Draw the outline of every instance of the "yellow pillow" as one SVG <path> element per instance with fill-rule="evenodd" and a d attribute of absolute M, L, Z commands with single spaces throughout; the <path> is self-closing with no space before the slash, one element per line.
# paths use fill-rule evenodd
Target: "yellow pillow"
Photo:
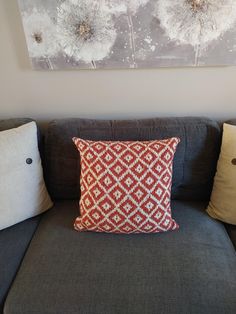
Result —
<path fill-rule="evenodd" d="M 223 136 L 221 150 L 217 166 L 217 171 L 214 179 L 214 183 L 212 192 L 210 202 L 207 209 L 207 213 L 212 217 L 220 220 L 227 223 L 236 225 L 236 126 L 230 125 L 225 123 L 223 127 Z"/>

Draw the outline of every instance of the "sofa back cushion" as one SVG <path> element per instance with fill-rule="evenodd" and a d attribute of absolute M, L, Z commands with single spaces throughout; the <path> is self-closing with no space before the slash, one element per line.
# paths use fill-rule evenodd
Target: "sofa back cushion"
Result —
<path fill-rule="evenodd" d="M 172 188 L 172 199 L 193 200 L 208 200 L 211 192 L 213 179 L 220 148 L 221 131 L 219 125 L 214 121 L 204 118 L 185 117 L 183 118 L 160 118 L 133 120 L 103 120 L 81 119 L 75 118 L 69 119 L 55 120 L 50 123 L 46 136 L 45 143 L 45 162 L 47 181 L 50 194 L 54 199 L 78 199 L 80 192 L 80 162 L 78 152 L 72 141 L 72 137 L 78 137 L 90 140 L 120 140 L 128 141 L 164 139 L 174 137 L 179 137 L 181 141 L 177 149 L 174 160 Z"/>

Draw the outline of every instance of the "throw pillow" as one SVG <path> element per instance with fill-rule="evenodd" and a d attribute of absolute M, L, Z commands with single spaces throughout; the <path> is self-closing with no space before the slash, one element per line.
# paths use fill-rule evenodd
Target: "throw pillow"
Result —
<path fill-rule="evenodd" d="M 72 138 L 80 153 L 81 163 L 81 183 L 80 216 L 76 220 L 74 225 L 76 230 L 81 231 L 87 230 L 99 232 L 118 233 L 154 233 L 164 231 L 178 229 L 177 223 L 172 219 L 170 203 L 172 176 L 172 167 L 174 155 L 179 139 L 173 138 L 157 141 L 158 140 L 141 142 L 139 141 L 91 141 L 78 138 Z"/>
<path fill-rule="evenodd" d="M 236 225 L 236 126 L 230 125 L 225 123 L 223 126 L 223 134 L 221 150 L 219 158 L 217 165 L 217 171 L 214 179 L 214 183 L 212 192 L 210 202 L 207 209 L 208 214 L 212 217 L 220 220 L 227 223 Z"/>
<path fill-rule="evenodd" d="M 37 215 L 47 210 L 52 206 L 52 202 L 47 192 L 43 177 L 40 155 L 38 150 L 37 129 L 35 122 L 30 122 L 20 127 L 0 132 L 0 216 L 0 230 Z"/>

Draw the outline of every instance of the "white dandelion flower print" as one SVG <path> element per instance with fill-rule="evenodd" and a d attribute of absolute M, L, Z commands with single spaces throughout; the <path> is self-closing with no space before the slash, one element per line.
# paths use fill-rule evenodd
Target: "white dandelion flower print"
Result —
<path fill-rule="evenodd" d="M 20 10 L 23 18 L 23 22 L 30 59 L 33 68 L 42 70 L 53 69 L 81 69 L 150 68 L 162 67 L 236 65 L 236 0 L 56 0 L 51 1 L 29 0 L 18 0 Z"/>
<path fill-rule="evenodd" d="M 32 58 L 47 58 L 54 57 L 58 54 L 59 50 L 59 46 L 56 37 L 56 26 L 53 22 L 49 15 L 46 11 L 39 11 L 35 9 L 31 13 L 25 12 L 22 15 L 27 45 L 28 46 L 29 56 Z"/>
<path fill-rule="evenodd" d="M 113 0 L 105 0 L 103 3 L 103 7 L 102 9 L 113 15 L 113 16 L 117 18 L 118 17 L 123 14 L 126 14 L 127 12 L 127 7 L 124 3 L 124 1 L 118 0 L 117 1 Z"/>
<path fill-rule="evenodd" d="M 127 20 L 129 28 L 130 37 L 131 57 L 132 62 L 131 67 L 132 68 L 137 68 L 136 55 L 136 50 L 135 31 L 133 21 L 133 15 L 135 15 L 140 7 L 142 7 L 146 5 L 149 1 L 150 0 L 126 0 L 125 2 L 127 6 Z"/>
<path fill-rule="evenodd" d="M 135 28 L 134 30 L 133 16 L 137 13 L 140 8 L 145 6 L 150 0 L 106 0 L 109 4 L 112 9 L 113 7 L 113 13 L 117 15 L 122 14 L 126 14 L 127 18 L 127 22 L 129 31 L 129 45 L 131 50 L 130 59 L 131 61 L 130 68 L 137 68 L 136 55 Z"/>
<path fill-rule="evenodd" d="M 159 0 L 156 4 L 155 14 L 158 18 L 162 27 L 165 31 L 170 40 L 175 40 L 182 44 L 188 44 L 194 46 L 201 45 L 206 46 L 212 41 L 220 38 L 227 31 L 233 27 L 236 21 L 236 0 L 165 0 L 163 1 Z"/>
<path fill-rule="evenodd" d="M 140 8 L 145 6 L 150 0 L 106 0 L 106 1 L 110 7 L 113 13 L 117 15 L 127 13 L 127 11 L 131 13 L 132 14 L 136 14 L 137 12 Z"/>
<path fill-rule="evenodd" d="M 72 0 L 65 0 L 58 9 L 57 20 L 57 29 L 59 41 L 62 49 L 68 57 L 70 57 L 77 61 L 82 61 L 88 63 L 93 63 L 94 67 L 96 61 L 102 60 L 108 56 L 109 56 L 111 49 L 116 39 L 116 32 L 112 18 L 112 16 L 109 11 L 104 9 L 105 3 L 104 1 L 98 1 L 84 0 L 80 1 Z"/>
<path fill-rule="evenodd" d="M 145 6 L 149 1 L 150 0 L 125 0 L 124 2 L 126 3 L 128 10 L 134 14 L 137 13 L 137 12 L 140 8 Z"/>

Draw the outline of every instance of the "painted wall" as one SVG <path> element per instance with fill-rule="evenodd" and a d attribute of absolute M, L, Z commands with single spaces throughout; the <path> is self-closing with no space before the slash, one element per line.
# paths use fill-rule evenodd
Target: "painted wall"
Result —
<path fill-rule="evenodd" d="M 219 119 L 226 119 L 230 117 L 236 117 L 236 67 L 194 68 L 138 70 L 74 71 L 40 72 L 32 71 L 28 59 L 24 36 L 17 4 L 17 0 L 0 0 L 0 119 L 21 116 L 27 116 L 35 118 L 41 121 L 47 121 L 54 118 L 73 117 L 121 118 L 165 116 L 202 115 Z"/>

